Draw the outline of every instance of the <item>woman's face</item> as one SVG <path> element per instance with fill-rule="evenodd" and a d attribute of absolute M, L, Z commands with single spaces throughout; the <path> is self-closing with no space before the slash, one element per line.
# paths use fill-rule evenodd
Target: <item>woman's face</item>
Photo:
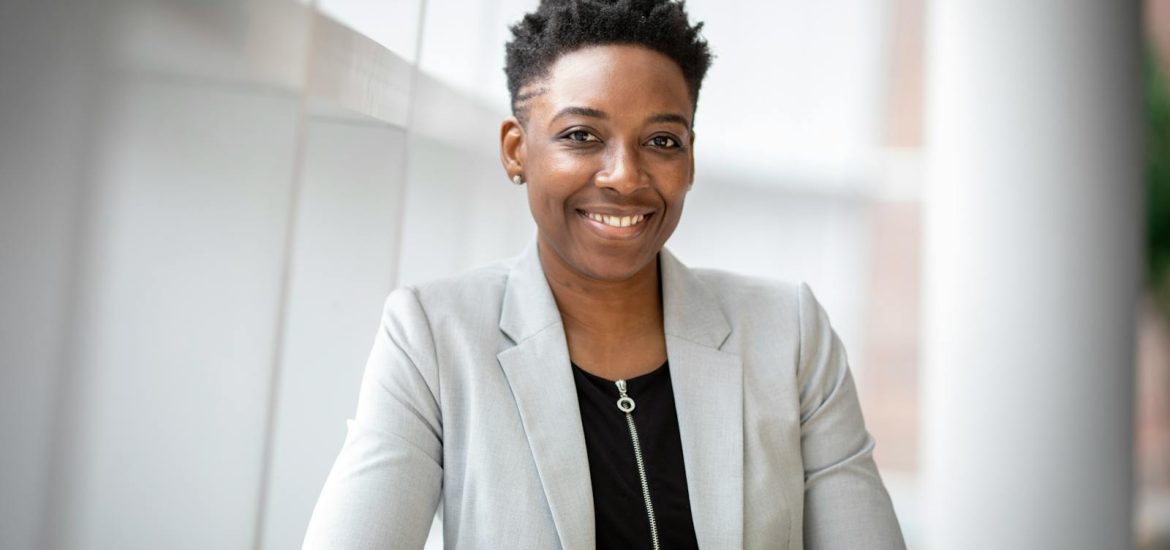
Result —
<path fill-rule="evenodd" d="M 672 59 L 651 50 L 627 45 L 592 46 L 565 54 L 551 67 L 548 76 L 523 88 L 520 96 L 535 94 L 525 102 L 527 117 L 524 125 L 509 117 L 501 128 L 501 156 L 508 174 L 521 174 L 527 184 L 528 200 L 541 239 L 568 267 L 590 278 L 612 281 L 626 280 L 647 267 L 678 225 L 686 194 L 693 181 L 692 99 L 680 68 Z"/>

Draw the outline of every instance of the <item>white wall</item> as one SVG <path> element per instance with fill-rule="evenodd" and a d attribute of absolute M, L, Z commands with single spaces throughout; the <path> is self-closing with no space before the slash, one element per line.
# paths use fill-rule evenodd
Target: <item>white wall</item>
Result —
<path fill-rule="evenodd" d="M 82 26 L 91 11 L 52 4 L 24 14 L 20 19 L 0 17 L 0 66 L 5 76 L 0 79 L 0 305 L 0 459 L 0 548 L 35 549 L 38 526 L 47 502 L 50 471 L 56 445 L 55 413 L 63 357 L 67 351 L 62 329 L 71 313 L 81 194 L 82 157 L 88 142 L 77 128 L 92 84 L 85 74 L 89 51 L 77 46 L 92 43 L 93 29 Z"/>
<path fill-rule="evenodd" d="M 307 123 L 300 207 L 297 213 L 297 228 L 284 321 L 284 335 L 276 384 L 269 485 L 264 503 L 263 547 L 275 549 L 298 547 L 310 511 L 345 435 L 343 420 L 353 413 L 358 386 L 381 311 L 380 302 L 393 286 L 402 184 L 405 137 L 402 129 L 375 123 L 365 124 L 311 117 Z"/>
<path fill-rule="evenodd" d="M 83 278 L 67 344 L 73 349 L 62 409 L 70 436 L 61 474 L 68 476 L 59 502 L 62 548 L 231 548 L 251 535 L 263 463 L 267 393 L 277 340 L 293 169 L 297 103 L 295 96 L 253 94 L 146 78 L 112 86 L 89 178 L 93 195 L 81 245 Z"/>

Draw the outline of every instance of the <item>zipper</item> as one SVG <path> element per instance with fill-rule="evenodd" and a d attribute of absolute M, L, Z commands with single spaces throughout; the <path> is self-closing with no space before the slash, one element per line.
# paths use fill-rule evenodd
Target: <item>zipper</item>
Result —
<path fill-rule="evenodd" d="M 622 379 L 615 382 L 620 394 L 617 404 L 618 409 L 625 414 L 632 442 L 640 481 L 648 518 L 652 545 L 653 550 L 659 550 L 660 546 L 658 537 L 656 520 L 652 503 L 637 429 L 632 416 L 635 405 L 634 400 L 627 395 L 626 381 Z"/>

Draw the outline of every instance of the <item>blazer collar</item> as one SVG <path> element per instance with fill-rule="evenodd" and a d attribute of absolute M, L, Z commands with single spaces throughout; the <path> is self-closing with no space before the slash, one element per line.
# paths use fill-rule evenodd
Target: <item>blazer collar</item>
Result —
<path fill-rule="evenodd" d="M 700 279 L 664 246 L 658 256 L 663 296 L 664 329 L 694 526 L 700 547 L 743 547 L 743 396 L 741 359 L 737 355 L 719 350 L 732 330 L 717 298 Z M 506 286 L 499 328 L 516 344 L 497 355 L 512 390 L 563 549 L 589 550 L 596 546 L 592 490 L 580 413 L 561 316 L 541 265 L 534 238 L 511 266 Z"/>
<path fill-rule="evenodd" d="M 716 298 L 691 270 L 675 257 L 668 248 L 663 247 L 658 256 L 663 295 L 664 330 L 666 334 L 676 336 L 708 347 L 719 348 L 729 335 L 731 328 Z M 561 321 L 560 314 L 543 270 L 534 237 L 516 259 L 510 271 L 504 296 L 500 327 L 514 342 L 520 342 L 553 323 Z"/>
<path fill-rule="evenodd" d="M 522 342 L 550 325 L 561 321 L 560 313 L 542 267 L 537 248 L 537 241 L 534 237 L 527 245 L 522 253 L 515 259 L 509 272 L 504 294 L 500 323 L 501 330 L 515 342 Z"/>

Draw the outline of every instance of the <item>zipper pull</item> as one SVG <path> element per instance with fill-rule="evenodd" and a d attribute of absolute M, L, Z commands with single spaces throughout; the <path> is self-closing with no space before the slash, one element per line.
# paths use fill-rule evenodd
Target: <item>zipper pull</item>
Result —
<path fill-rule="evenodd" d="M 622 379 L 615 382 L 620 394 L 620 398 L 617 402 L 617 406 L 623 413 L 630 414 L 635 408 L 635 401 L 627 395 L 626 381 Z"/>

